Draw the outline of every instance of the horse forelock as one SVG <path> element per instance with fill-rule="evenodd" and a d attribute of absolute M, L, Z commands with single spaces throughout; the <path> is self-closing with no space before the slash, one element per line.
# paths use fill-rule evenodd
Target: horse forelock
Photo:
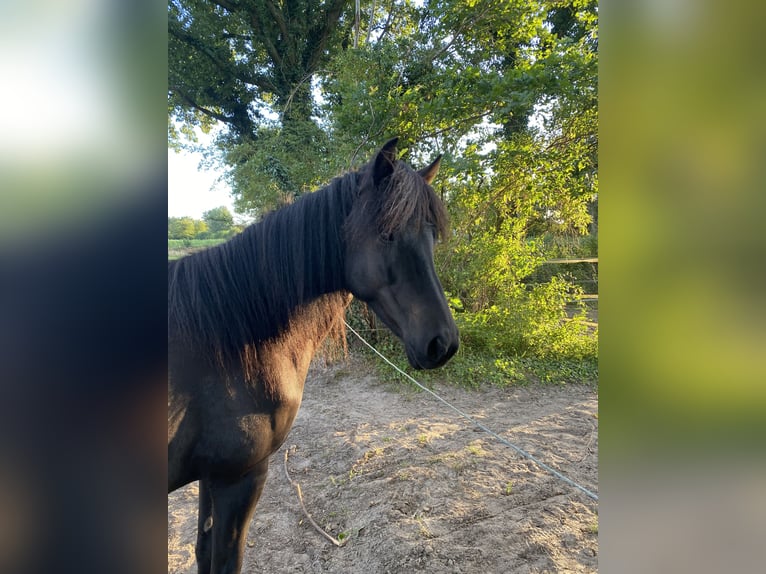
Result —
<path fill-rule="evenodd" d="M 418 227 L 427 224 L 435 226 L 440 237 L 444 237 L 447 232 L 447 214 L 444 205 L 420 174 L 403 162 L 398 161 L 390 180 L 389 185 L 383 195 L 384 200 L 380 216 L 380 223 L 384 233 L 395 233 L 410 225 Z"/>
<path fill-rule="evenodd" d="M 351 219 L 348 223 L 348 233 L 351 241 L 357 241 L 363 236 L 370 233 L 369 223 L 373 222 L 376 232 L 382 235 L 398 234 L 408 228 L 412 227 L 418 230 L 425 225 L 435 226 L 439 238 L 447 235 L 448 217 L 443 203 L 419 173 L 402 161 L 396 161 L 392 174 L 382 184 L 382 189 L 373 189 L 372 177 L 368 174 L 363 180 L 362 200 L 364 204 L 355 209 Z"/>

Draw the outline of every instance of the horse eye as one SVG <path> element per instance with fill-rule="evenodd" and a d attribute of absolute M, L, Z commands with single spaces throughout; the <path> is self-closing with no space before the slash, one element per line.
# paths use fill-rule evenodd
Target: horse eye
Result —
<path fill-rule="evenodd" d="M 394 235 L 391 233 L 383 233 L 379 235 L 380 240 L 385 243 L 390 243 L 394 241 Z"/>

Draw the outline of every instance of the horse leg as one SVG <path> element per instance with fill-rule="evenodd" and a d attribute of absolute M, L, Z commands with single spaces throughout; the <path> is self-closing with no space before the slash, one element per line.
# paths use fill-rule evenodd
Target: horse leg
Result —
<path fill-rule="evenodd" d="M 265 483 L 268 467 L 268 458 L 235 482 L 211 478 L 209 492 L 212 503 L 212 550 L 210 574 L 239 574 L 241 569 L 246 538 L 249 523 L 261 494 Z"/>
<path fill-rule="evenodd" d="M 210 490 L 209 479 L 204 478 L 199 480 L 199 505 L 197 535 L 197 541 L 195 551 L 198 568 L 198 574 L 210 574 L 212 564 L 211 560 L 212 540 L 212 525 L 213 521 L 212 508 L 212 501 Z"/>

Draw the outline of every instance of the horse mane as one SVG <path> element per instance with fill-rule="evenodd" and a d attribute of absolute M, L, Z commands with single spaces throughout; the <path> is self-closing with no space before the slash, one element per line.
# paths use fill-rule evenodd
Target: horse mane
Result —
<path fill-rule="evenodd" d="M 433 224 L 441 235 L 445 234 L 447 218 L 443 205 L 419 174 L 399 160 L 391 175 L 376 190 L 372 189 L 371 164 L 332 180 L 327 186 L 269 214 L 225 243 L 168 263 L 168 341 L 190 348 L 199 356 L 210 358 L 222 366 L 248 363 L 254 346 L 279 336 L 289 327 L 304 330 L 309 337 L 319 327 L 332 326 L 344 311 L 349 299 L 344 289 L 345 243 L 370 232 L 369 225 L 373 221 L 381 234 L 395 233 L 408 225 Z"/>

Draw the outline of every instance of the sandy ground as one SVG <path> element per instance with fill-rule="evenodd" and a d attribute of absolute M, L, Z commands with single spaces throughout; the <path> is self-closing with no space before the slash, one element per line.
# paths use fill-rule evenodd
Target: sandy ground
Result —
<path fill-rule="evenodd" d="M 556 479 L 503 444 L 474 427 L 426 393 L 378 381 L 368 364 L 353 358 L 333 366 L 312 369 L 307 380 L 302 407 L 286 443 L 272 458 L 269 478 L 249 530 L 243 572 L 262 573 L 466 573 L 487 574 L 597 571 L 598 537 L 597 504 L 577 490 Z M 435 391 L 494 431 L 592 491 L 597 491 L 598 437 L 597 392 L 594 386 L 574 384 L 561 386 L 533 385 L 472 391 L 436 384 Z M 170 494 L 168 501 L 168 573 L 195 573 L 194 547 L 196 533 L 197 483 Z M 312 527 L 302 513 L 297 496 L 284 471 L 285 450 L 290 477 L 301 486 L 307 511 L 330 535 L 345 539 L 343 547 L 333 546 Z"/>

